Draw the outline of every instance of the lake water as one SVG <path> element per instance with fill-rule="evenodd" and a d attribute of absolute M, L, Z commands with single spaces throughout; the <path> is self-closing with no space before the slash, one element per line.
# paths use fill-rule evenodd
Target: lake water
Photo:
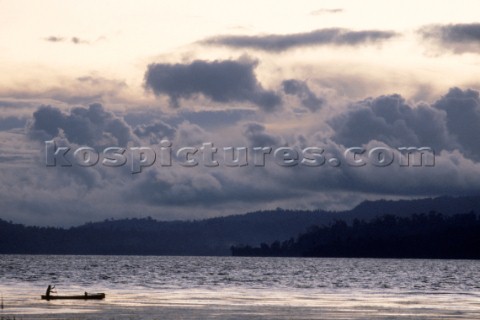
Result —
<path fill-rule="evenodd" d="M 3 307 L 0 311 L 0 319 L 100 319 L 462 319 L 480 319 L 480 261 L 459 260 L 352 259 L 253 258 L 233 257 L 72 256 L 0 255 L 0 293 L 3 297 Z M 44 301 L 40 299 L 48 284 L 56 284 L 58 294 L 80 294 L 84 292 L 105 292 L 107 296 L 104 301 Z"/>

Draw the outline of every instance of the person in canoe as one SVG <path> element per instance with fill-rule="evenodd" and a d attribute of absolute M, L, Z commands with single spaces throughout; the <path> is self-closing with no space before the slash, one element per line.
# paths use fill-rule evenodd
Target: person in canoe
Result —
<path fill-rule="evenodd" d="M 54 286 L 48 285 L 48 287 L 46 291 L 46 297 L 49 298 L 51 293 L 55 293 L 57 292 L 52 290 L 56 287 Z"/>

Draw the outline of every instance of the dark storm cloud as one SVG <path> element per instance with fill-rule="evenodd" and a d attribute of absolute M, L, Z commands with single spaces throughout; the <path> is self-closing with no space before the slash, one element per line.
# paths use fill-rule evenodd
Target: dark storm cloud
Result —
<path fill-rule="evenodd" d="M 249 123 L 244 125 L 244 135 L 248 140 L 251 146 L 256 147 L 269 147 L 278 146 L 280 143 L 280 139 L 273 135 L 268 134 L 264 125 L 257 123 Z"/>
<path fill-rule="evenodd" d="M 373 140 L 383 142 L 391 146 L 427 146 L 440 150 L 452 146 L 446 127 L 446 121 L 444 113 L 427 105 L 411 106 L 399 95 L 390 95 L 371 98 L 355 103 L 349 111 L 330 119 L 329 123 L 334 130 L 333 140 L 347 146 L 355 146 L 365 144 Z"/>
<path fill-rule="evenodd" d="M 107 110 L 100 104 L 92 104 L 88 107 L 76 107 L 67 112 L 51 106 L 40 106 L 33 114 L 33 118 L 27 129 L 27 136 L 32 140 L 42 142 L 54 139 L 56 146 L 63 146 L 75 149 L 75 145 L 92 147 L 99 151 L 103 148 L 110 147 L 126 147 L 129 142 L 139 139 L 131 132 L 131 128 L 119 117 Z M 108 173 L 103 166 L 95 166 L 88 170 L 83 170 L 81 166 L 74 165 L 64 170 L 53 171 L 51 175 L 57 175 L 57 180 L 49 185 L 45 180 L 45 188 L 56 189 L 62 182 L 72 189 L 87 190 L 100 189 L 105 186 L 114 187 L 105 177 Z M 73 163 L 73 151 L 65 157 Z M 42 161 L 43 166 L 46 163 Z M 127 170 L 127 166 L 123 170 Z"/>
<path fill-rule="evenodd" d="M 301 167 L 292 168 L 297 173 L 290 176 L 281 177 L 284 185 L 288 181 L 293 188 L 304 188 L 305 192 L 309 191 L 320 192 L 351 192 L 359 194 L 382 195 L 426 196 L 453 195 L 471 195 L 480 193 L 480 184 L 477 178 L 480 167 L 464 157 L 458 151 L 435 153 L 435 165 L 431 167 L 399 167 L 398 162 L 398 153 L 392 166 L 381 168 L 373 166 L 369 163 L 363 168 L 350 167 L 344 163 L 340 170 L 334 171 L 326 165 L 321 177 L 316 180 L 312 176 L 313 172 Z M 373 140 L 367 147 L 367 151 L 379 147 L 394 150 L 389 146 Z M 338 154 L 342 154 L 345 149 L 337 149 Z"/>
<path fill-rule="evenodd" d="M 281 101 L 280 97 L 272 91 L 265 90 L 257 79 L 254 72 L 257 62 L 245 59 L 243 60 L 223 60 L 207 61 L 197 60 L 187 64 L 166 64 L 158 63 L 150 64 L 145 75 L 145 83 L 146 87 L 152 89 L 156 95 L 166 94 L 170 99 L 171 106 L 179 107 L 179 99 L 183 98 L 187 99 L 197 94 L 202 94 L 207 97 L 216 102 L 226 103 L 231 102 L 248 102 L 253 103 L 265 110 L 270 111 L 279 105 Z"/>
<path fill-rule="evenodd" d="M 464 90 L 457 88 L 451 88 L 449 92 L 434 104 L 435 108 L 445 111 L 447 115 L 446 120 L 448 130 L 463 148 L 463 152 L 476 160 L 480 160 L 480 145 L 479 141 L 480 133 L 480 103 L 479 92 L 470 89 Z"/>
<path fill-rule="evenodd" d="M 294 95 L 298 97 L 301 101 L 303 106 L 307 108 L 311 111 L 316 111 L 321 108 L 325 101 L 321 98 L 317 97 L 310 89 L 306 83 L 298 80 L 291 79 L 289 80 L 283 80 L 282 84 L 284 92 L 289 95 Z"/>
<path fill-rule="evenodd" d="M 283 35 L 274 35 L 276 34 L 253 36 L 216 36 L 205 40 L 200 43 L 211 45 L 217 45 L 235 48 L 249 48 L 273 52 L 279 52 L 300 47 L 327 45 L 346 46 L 356 46 L 381 42 L 392 38 L 399 35 L 393 31 L 371 30 L 354 31 L 346 29 L 336 28 L 329 28 L 327 29 L 321 29 L 309 32 Z"/>
<path fill-rule="evenodd" d="M 434 41 L 444 49 L 456 53 L 460 53 L 469 52 L 478 53 L 480 48 L 480 23 L 471 23 L 469 24 L 459 24 L 435 25 L 425 26 L 418 31 L 421 36 L 425 39 Z"/>
<path fill-rule="evenodd" d="M 176 162 L 174 153 L 173 167 L 161 167 L 158 162 L 132 178 L 129 166 L 111 170 L 100 165 L 89 168 L 49 168 L 27 167 L 0 171 L 4 188 L 0 196 L 1 203 L 10 201 L 4 210 L 39 218 L 38 208 L 45 204 L 45 221 L 52 224 L 90 219 L 99 220 L 110 217 L 127 217 L 136 212 L 147 212 L 161 219 L 166 217 L 195 219 L 217 214 L 241 213 L 268 207 L 285 206 L 296 208 L 314 203 L 316 208 L 323 201 L 351 203 L 351 197 L 402 195 L 408 197 L 428 196 L 445 194 L 462 195 L 480 192 L 479 169 L 480 148 L 475 146 L 480 125 L 479 92 L 454 88 L 434 103 L 411 104 L 399 95 L 386 95 L 355 102 L 345 109 L 339 109 L 332 115 L 324 110 L 310 117 L 318 117 L 317 121 L 305 121 L 305 128 L 297 130 L 282 129 L 275 120 L 288 113 L 266 117 L 268 125 L 246 109 L 213 110 L 199 113 L 187 110 L 166 113 L 152 108 L 136 108 L 126 111 L 129 125 L 120 117 L 98 104 L 66 111 L 53 107 L 41 107 L 37 109 L 28 127 L 28 136 L 37 141 L 25 140 L 31 145 L 38 146 L 37 140 L 56 138 L 57 146 L 81 144 L 99 148 L 124 144 L 126 140 L 157 149 L 159 140 L 166 138 L 172 141 L 173 151 L 182 146 L 199 146 L 210 140 L 219 148 L 218 157 L 221 166 L 209 168 L 200 165 L 194 168 L 184 168 Z M 269 147 L 292 146 L 302 158 L 301 149 L 308 147 L 324 147 L 326 159 L 335 156 L 343 162 L 341 166 L 333 167 L 326 161 L 321 167 L 307 167 L 300 164 L 294 167 L 281 167 L 276 163 L 273 151 L 265 157 L 265 167 L 254 167 L 249 150 L 249 166 L 229 168 L 222 165 L 221 146 L 230 146 Z M 376 147 L 431 146 L 436 151 L 434 167 L 400 167 L 394 164 L 380 169 L 370 164 L 362 167 L 351 167 L 341 158 L 347 147 L 363 145 L 368 151 Z M 306 83 L 298 80 L 286 80 L 282 87 L 284 92 L 300 98 L 308 96 Z M 1 152 L 0 159 L 2 165 L 23 161 L 13 153 Z M 0 136 L 15 149 L 19 134 L 3 131 Z M 60 217 L 50 213 L 66 208 L 73 198 L 77 207 Z M 209 117 L 221 124 L 208 127 Z M 20 184 L 26 186 L 21 190 L 7 187 Z M 45 160 L 38 155 L 39 159 L 34 161 L 43 165 Z M 28 207 L 20 208 L 15 206 L 28 203 Z M 223 116 L 230 118 L 221 125 Z M 202 160 L 200 151 L 196 159 Z M 325 122 L 333 129 L 325 128 Z M 87 211 L 96 213 L 89 216 Z"/>
<path fill-rule="evenodd" d="M 88 108 L 78 107 L 72 109 L 69 114 L 63 113 L 60 109 L 50 106 L 43 106 L 33 113 L 33 122 L 30 128 L 30 136 L 39 139 L 51 139 L 59 136 L 61 130 L 70 142 L 94 146 L 110 143 L 121 146 L 125 146 L 131 139 L 130 127 L 121 118 L 117 117 L 112 113 L 105 110 L 101 104 L 92 104 Z"/>
<path fill-rule="evenodd" d="M 422 104 L 415 106 L 408 104 L 400 95 L 392 95 L 369 99 L 355 103 L 349 111 L 336 116 L 328 121 L 334 131 L 333 140 L 346 146 L 361 145 L 373 141 L 381 141 L 392 147 L 404 146 L 424 146 L 431 147 L 436 151 L 446 150 L 451 151 L 457 149 L 461 151 L 466 157 L 477 161 L 480 160 L 480 148 L 477 140 L 480 135 L 480 103 L 479 92 L 470 89 L 464 90 L 457 88 L 451 88 L 448 93 L 432 105 Z"/>
<path fill-rule="evenodd" d="M 300 196 L 300 191 L 291 189 L 283 188 L 270 183 L 268 188 L 263 187 L 250 181 L 246 182 L 230 178 L 225 175 L 217 174 L 213 175 L 203 174 L 182 176 L 178 175 L 173 179 L 167 176 L 163 176 L 158 173 L 151 172 L 149 177 L 136 185 L 125 197 L 137 201 L 141 199 L 152 205 L 183 206 L 187 204 L 196 207 L 202 206 L 211 208 L 220 205 L 238 203 L 243 205 L 247 202 L 261 204 L 269 201 L 296 196 Z"/>

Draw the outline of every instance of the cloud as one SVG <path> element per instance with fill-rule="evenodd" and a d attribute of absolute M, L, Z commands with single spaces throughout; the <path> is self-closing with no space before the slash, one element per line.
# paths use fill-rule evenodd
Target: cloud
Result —
<path fill-rule="evenodd" d="M 258 180 L 258 176 L 244 170 L 241 174 L 247 177 L 247 179 L 237 176 L 230 176 L 227 174 L 218 174 L 198 173 L 194 175 L 190 174 L 167 174 L 153 171 L 149 172 L 147 178 L 138 182 L 132 190 L 124 195 L 126 198 L 137 202 L 139 198 L 150 204 L 158 206 L 184 206 L 187 204 L 197 209 L 202 207 L 217 208 L 221 208 L 226 205 L 238 204 L 243 207 L 246 202 L 252 204 L 261 205 L 268 201 L 274 201 L 278 199 L 295 196 L 299 196 L 300 192 L 293 190 L 289 190 L 274 184 L 267 180 L 265 184 Z"/>
<path fill-rule="evenodd" d="M 138 107 L 124 112 L 127 123 L 117 114 L 98 104 L 67 110 L 43 105 L 35 111 L 27 127 L 27 134 L 16 131 L 0 131 L 0 141 L 4 147 L 0 153 L 0 166 L 9 170 L 0 170 L 0 200 L 8 217 L 18 221 L 53 225 L 79 223 L 86 221 L 147 215 L 160 219 L 195 219 L 278 207 L 293 208 L 346 208 L 365 198 L 412 197 L 440 195 L 462 195 L 478 193 L 480 189 L 478 176 L 480 156 L 475 140 L 480 126 L 479 92 L 454 88 L 432 103 L 412 103 L 397 94 L 380 96 L 352 102 L 348 107 L 340 107 L 332 114 L 325 108 L 312 115 L 304 113 L 300 115 L 313 120 L 302 122 L 302 130 L 282 127 L 291 111 L 284 109 L 279 113 L 269 114 L 250 111 L 231 109 L 196 112 L 186 109 L 163 112 L 152 108 Z M 287 145 L 297 150 L 301 159 L 301 149 L 308 147 L 325 148 L 325 158 L 338 157 L 342 162 L 345 149 L 352 146 L 363 146 L 368 150 L 377 147 L 396 148 L 402 146 L 432 146 L 436 152 L 434 167 L 400 167 L 396 164 L 381 168 L 368 164 L 363 167 L 351 167 L 344 162 L 336 168 L 327 161 L 320 167 L 281 167 L 276 162 L 273 151 L 266 156 L 265 167 L 253 167 L 253 152 L 248 152 L 249 166 L 227 167 L 223 165 L 223 146 L 244 147 L 279 147 Z M 137 175 L 131 175 L 129 165 L 114 169 L 99 165 L 87 168 L 75 166 L 47 168 L 38 141 L 53 137 L 58 141 L 57 146 L 64 144 L 75 148 L 79 145 L 88 145 L 99 150 L 104 146 L 136 145 L 149 146 L 158 152 L 158 142 L 165 137 L 172 141 L 173 166 L 163 167 L 158 162 Z M 192 168 L 185 168 L 178 164 L 175 151 L 184 146 L 198 146 L 210 141 L 218 148 L 219 167 L 206 167 L 202 165 L 202 151 L 195 156 L 201 164 Z M 290 92 L 301 100 L 308 87 L 304 81 L 286 80 L 284 92 Z M 220 118 L 229 117 L 224 123 L 208 126 L 208 117 Z"/>
<path fill-rule="evenodd" d="M 72 109 L 69 114 L 63 113 L 60 109 L 50 106 L 43 106 L 37 109 L 33 114 L 33 121 L 29 129 L 29 135 L 35 139 L 46 140 L 59 137 L 62 132 L 70 142 L 91 146 L 111 145 L 124 146 L 133 139 L 130 128 L 122 119 L 117 117 L 112 113 L 105 110 L 101 104 L 91 104 L 88 108 L 78 107 Z"/>
<path fill-rule="evenodd" d="M 74 37 L 68 38 L 55 36 L 52 36 L 44 38 L 45 41 L 50 42 L 56 43 L 61 42 L 70 42 L 74 44 L 89 44 L 90 42 L 90 41 L 76 37 Z M 100 37 L 99 40 L 101 39 Z"/>
<path fill-rule="evenodd" d="M 137 136 L 142 138 L 147 137 L 150 139 L 150 144 L 158 144 L 162 139 L 166 139 L 171 140 L 173 139 L 175 135 L 176 129 L 161 120 L 158 120 L 153 123 L 146 125 L 140 125 L 135 128 L 134 132 Z"/>
<path fill-rule="evenodd" d="M 124 105 L 132 100 L 129 95 L 130 90 L 125 81 L 118 79 L 109 79 L 92 73 L 92 74 L 74 78 L 60 78 L 61 83 L 50 84 L 49 82 L 29 81 L 17 84 L 11 87 L 0 87 L 0 108 L 16 108 L 35 109 L 40 105 L 54 105 L 58 106 L 81 105 L 87 105 L 98 102 L 104 104 L 113 105 L 111 104 Z"/>
<path fill-rule="evenodd" d="M 478 53 L 480 49 L 480 23 L 471 23 L 467 24 L 459 24 L 437 25 L 433 25 L 425 26 L 418 30 L 418 32 L 423 39 L 432 41 L 443 49 L 458 54 L 469 52 L 474 53 Z"/>
<path fill-rule="evenodd" d="M 409 104 L 399 95 L 391 95 L 368 99 L 354 103 L 348 111 L 335 116 L 328 121 L 334 132 L 332 139 L 346 146 L 363 145 L 373 140 L 383 142 L 390 146 L 424 146 L 431 147 L 437 152 L 444 150 L 451 152 L 458 149 L 465 157 L 476 161 L 480 161 L 480 149 L 478 145 L 478 138 L 480 134 L 480 95 L 478 91 L 467 89 L 451 88 L 447 94 L 432 104 L 421 103 L 417 105 Z"/>
<path fill-rule="evenodd" d="M 334 132 L 332 139 L 346 146 L 359 146 L 373 140 L 380 141 L 392 146 L 422 146 L 431 147 L 437 150 L 447 148 L 451 149 L 453 145 L 447 131 L 445 114 L 429 105 L 422 104 L 415 107 L 408 104 L 399 94 L 376 97 L 354 103 L 348 111 L 334 117 L 328 121 Z"/>
<path fill-rule="evenodd" d="M 36 108 L 39 104 L 31 101 L 13 98 L 14 99 L 10 98 L 11 99 L 0 99 L 0 108 L 4 114 L 8 110 L 9 110 L 14 113 L 14 116 L 18 116 L 18 113 L 28 112 L 27 108 L 28 109 Z M 0 92 L 1 95 L 3 93 L 1 92 Z"/>
<path fill-rule="evenodd" d="M 91 42 L 75 36 L 71 37 L 70 39 L 62 37 L 56 36 L 50 36 L 46 38 L 44 38 L 45 41 L 55 43 L 64 42 L 68 41 L 74 44 L 88 44 Z"/>
<path fill-rule="evenodd" d="M 75 79 L 78 84 L 91 86 L 91 88 L 97 87 L 101 86 L 104 90 L 108 89 L 115 90 L 119 90 L 126 89 L 127 85 L 125 81 L 110 79 L 105 78 L 100 76 L 95 76 L 89 75 L 87 76 L 82 76 Z"/>
<path fill-rule="evenodd" d="M 244 135 L 248 140 L 251 146 L 256 147 L 269 147 L 278 146 L 280 143 L 280 139 L 270 134 L 266 133 L 266 129 L 264 125 L 257 123 L 248 123 L 244 125 Z"/>
<path fill-rule="evenodd" d="M 6 117 L 0 117 L 0 131 L 5 131 L 17 128 L 21 128 L 25 127 L 27 120 L 27 119 L 23 117 L 12 116 L 8 116 Z"/>
<path fill-rule="evenodd" d="M 302 105 L 308 109 L 313 112 L 319 110 L 325 102 L 323 99 L 318 97 L 313 93 L 305 82 L 293 79 L 288 80 L 284 80 L 282 83 L 283 89 L 286 94 L 296 96 L 301 99 Z"/>
<path fill-rule="evenodd" d="M 446 112 L 446 125 L 449 132 L 462 148 L 462 151 L 468 156 L 478 161 L 480 160 L 480 150 L 478 141 L 480 136 L 480 103 L 479 92 L 471 89 L 463 90 L 456 88 L 451 88 L 448 93 L 436 102 L 433 106 L 437 109 L 442 110 Z"/>
<path fill-rule="evenodd" d="M 45 37 L 45 41 L 52 42 L 61 42 L 65 41 L 65 38 L 61 37 L 54 36 L 50 36 L 46 38 Z"/>
<path fill-rule="evenodd" d="M 344 12 L 344 9 L 339 8 L 335 8 L 329 9 L 324 8 L 324 9 L 315 10 L 310 13 L 310 14 L 315 16 L 319 15 L 328 14 L 340 13 Z"/>
<path fill-rule="evenodd" d="M 287 192 L 293 190 L 299 191 L 305 204 L 321 194 L 329 194 L 332 200 L 339 194 L 357 194 L 364 198 L 370 196 L 382 197 L 389 196 L 413 196 L 464 195 L 478 194 L 480 187 L 476 172 L 480 169 L 479 163 L 467 158 L 459 150 L 448 151 L 444 150 L 435 153 L 435 165 L 431 167 L 401 167 L 398 163 L 398 152 L 395 156 L 395 160 L 392 165 L 380 168 L 373 165 L 371 159 L 365 154 L 359 157 L 366 160 L 366 165 L 361 167 L 352 167 L 347 164 L 343 155 L 347 147 L 325 136 L 323 131 L 308 137 L 307 146 L 313 146 L 324 148 L 325 163 L 319 167 L 310 168 L 298 165 L 287 169 L 277 167 L 270 162 L 261 173 L 260 179 L 265 180 L 273 186 L 282 185 L 285 189 L 285 195 L 291 203 L 299 203 Z M 393 146 L 377 140 L 372 140 L 362 145 L 367 150 L 380 147 L 386 150 L 395 150 L 397 146 Z M 341 165 L 337 167 L 331 166 L 327 160 L 334 158 L 340 159 Z M 292 143 L 292 146 L 299 146 L 301 142 Z M 300 154 L 300 149 L 296 148 Z"/>
<path fill-rule="evenodd" d="M 77 37 L 73 37 L 70 39 L 72 43 L 77 44 L 87 44 L 90 42 L 85 40 L 84 40 Z"/>
<path fill-rule="evenodd" d="M 197 125 L 191 123 L 187 121 L 183 121 L 176 129 L 175 140 L 173 143 L 176 145 L 185 146 L 201 146 L 203 143 L 211 140 L 209 134 L 209 132 Z"/>
<path fill-rule="evenodd" d="M 280 52 L 300 47 L 329 45 L 342 46 L 356 46 L 382 42 L 399 35 L 393 31 L 371 30 L 354 31 L 346 29 L 336 28 L 329 28 L 327 29 L 321 29 L 308 32 L 282 35 L 274 35 L 276 34 L 253 36 L 215 36 L 202 41 L 201 44 L 226 46 L 233 48 L 248 48 L 272 52 Z"/>
<path fill-rule="evenodd" d="M 187 110 L 179 112 L 177 116 L 170 119 L 170 122 L 175 123 L 180 123 L 186 120 L 193 124 L 196 124 L 204 128 L 211 128 L 230 127 L 243 120 L 253 120 L 258 118 L 258 113 L 251 109 L 243 108 L 245 109 L 235 108 L 233 109 L 205 110 L 193 111 Z"/>
<path fill-rule="evenodd" d="M 155 63 L 149 65 L 145 75 L 145 85 L 157 95 L 165 94 L 169 97 L 171 106 L 178 107 L 180 98 L 187 99 L 197 94 L 201 94 L 216 102 L 226 103 L 233 102 L 249 102 L 254 104 L 266 111 L 271 111 L 280 105 L 281 99 L 275 92 L 264 89 L 255 76 L 254 70 L 257 65 L 256 61 L 245 59 L 239 60 L 220 60 L 210 61 L 196 60 L 190 63 L 184 64 L 171 64 Z"/>

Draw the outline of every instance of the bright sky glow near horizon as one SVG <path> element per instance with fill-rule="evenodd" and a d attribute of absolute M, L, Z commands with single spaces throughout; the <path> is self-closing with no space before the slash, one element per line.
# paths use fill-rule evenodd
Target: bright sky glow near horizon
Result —
<path fill-rule="evenodd" d="M 473 69 L 479 68 L 479 57 L 453 57 L 438 56 L 420 43 L 413 33 L 423 25 L 474 22 L 478 13 L 470 8 L 478 6 L 476 1 L 462 1 L 460 5 L 444 4 L 433 1 L 404 1 L 397 3 L 381 1 L 301 1 L 297 3 L 272 1 L 209 1 L 207 5 L 202 2 L 181 1 L 171 2 L 147 1 L 136 2 L 130 1 L 0 1 L 1 41 L 0 61 L 4 70 L 0 76 L 2 85 L 7 87 L 27 83 L 35 82 L 39 85 L 47 84 L 54 85 L 63 78 L 95 74 L 122 79 L 133 87 L 140 87 L 146 65 L 162 57 L 173 60 L 198 56 L 208 59 L 217 59 L 220 55 L 211 53 L 211 48 L 200 48 L 193 43 L 210 36 L 221 34 L 284 34 L 305 32 L 323 28 L 339 27 L 357 30 L 377 29 L 398 31 L 404 33 L 396 43 L 362 50 L 325 50 L 321 50 L 322 56 L 318 57 L 318 50 L 308 50 L 306 57 L 319 63 L 335 58 L 354 64 L 378 65 L 380 69 L 395 69 L 409 67 L 406 71 L 414 76 L 417 72 L 424 81 L 433 80 L 441 84 L 454 80 L 473 81 Z M 304 52 L 269 58 L 276 61 L 285 59 L 304 60 Z M 314 13 L 322 8 L 330 9 L 341 8 L 343 13 Z M 49 37 L 65 38 L 56 44 L 44 40 Z M 76 37 L 85 42 L 76 45 L 68 40 Z M 439 72 L 449 73 L 448 80 L 437 77 Z M 232 57 L 232 52 L 222 52 L 220 57 Z"/>
<path fill-rule="evenodd" d="M 0 218 L 28 223 L 69 225 L 111 217 L 152 216 L 158 219 L 192 219 L 279 207 L 303 209 L 347 209 L 366 199 L 423 197 L 427 196 L 477 194 L 480 190 L 480 148 L 475 140 L 480 132 L 480 80 L 480 25 L 478 1 L 445 2 L 433 1 L 194 1 L 56 1 L 0 0 L 0 166 L 5 168 L 1 174 L 0 200 L 4 213 Z M 164 169 L 153 166 L 135 177 L 121 170 L 114 171 L 103 168 L 44 168 L 44 139 L 61 139 L 73 146 L 87 145 L 98 148 L 111 144 L 125 146 L 155 146 L 163 138 L 169 138 L 176 147 L 211 141 L 218 145 L 323 146 L 334 154 L 352 146 L 430 146 L 438 152 L 435 169 L 418 168 L 410 170 L 368 168 L 359 170 L 327 167 L 290 169 L 274 167 L 261 171 L 250 168 L 192 169 Z M 103 106 L 87 114 L 87 108 L 95 102 Z"/>

